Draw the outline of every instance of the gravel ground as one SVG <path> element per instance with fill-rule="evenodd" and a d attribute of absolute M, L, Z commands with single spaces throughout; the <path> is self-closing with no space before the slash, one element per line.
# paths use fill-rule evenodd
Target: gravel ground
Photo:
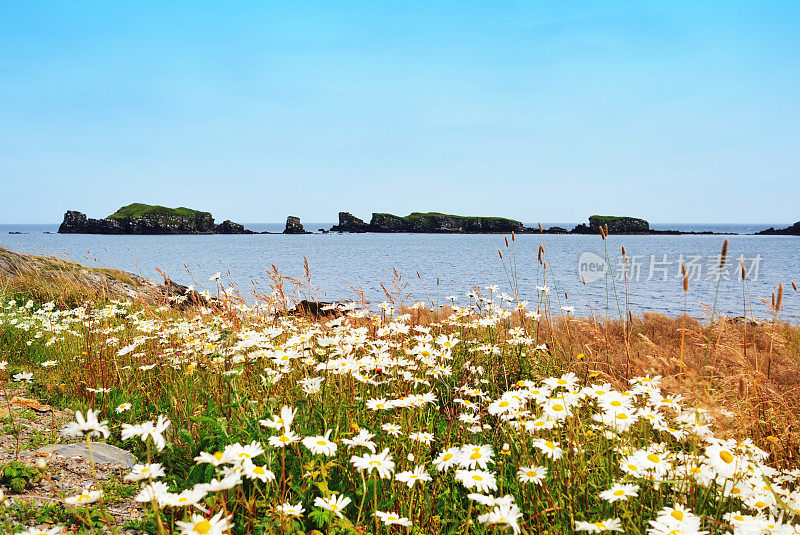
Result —
<path fill-rule="evenodd" d="M 36 451 L 48 445 L 74 443 L 78 440 L 61 437 L 59 431 L 64 424 L 74 418 L 73 412 L 43 405 L 28 396 L 24 386 L 17 384 L 11 384 L 0 390 L 0 467 L 15 459 L 26 465 L 35 466 L 41 460 L 46 464 L 46 471 L 39 482 L 27 488 L 21 493 L 14 493 L 0 482 L 0 486 L 8 500 L 4 505 L 8 507 L 14 521 L 19 522 L 21 518 L 14 518 L 14 503 L 19 504 L 33 500 L 35 507 L 41 507 L 47 503 L 54 503 L 66 508 L 72 507 L 63 503 L 63 498 L 77 493 L 82 488 L 92 485 L 95 478 L 106 491 L 108 512 L 112 515 L 117 526 L 122 527 L 124 523 L 141 517 L 141 510 L 133 500 L 137 490 L 134 484 L 124 482 L 122 478 L 130 470 L 122 464 L 108 463 L 96 463 L 94 478 L 90 461 L 79 456 L 66 456 Z M 46 523 L 37 527 L 49 527 Z"/>

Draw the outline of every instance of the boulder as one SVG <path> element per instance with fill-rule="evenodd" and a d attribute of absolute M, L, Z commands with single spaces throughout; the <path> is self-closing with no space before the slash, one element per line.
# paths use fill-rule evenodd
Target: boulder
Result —
<path fill-rule="evenodd" d="M 77 456 L 89 460 L 91 455 L 95 463 L 108 463 L 120 465 L 132 468 L 136 462 L 136 458 L 129 452 L 112 445 L 100 442 L 91 442 L 91 453 L 86 443 L 82 442 L 81 443 L 61 444 L 54 444 L 42 447 L 33 453 L 59 455 L 65 457 L 70 457 Z"/>

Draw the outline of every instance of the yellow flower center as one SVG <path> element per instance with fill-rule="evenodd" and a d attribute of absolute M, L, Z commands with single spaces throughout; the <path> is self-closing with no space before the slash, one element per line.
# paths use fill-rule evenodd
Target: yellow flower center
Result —
<path fill-rule="evenodd" d="M 552 408 L 556 411 L 563 411 L 564 409 L 563 405 L 559 404 L 555 404 Z"/>
<path fill-rule="evenodd" d="M 621 496 L 625 494 L 626 493 L 622 490 L 617 490 L 612 494 L 615 496 Z"/>
<path fill-rule="evenodd" d="M 483 481 L 483 477 L 477 474 L 476 474 L 472 476 L 473 480 L 478 481 Z"/>
<path fill-rule="evenodd" d="M 207 520 L 203 520 L 195 524 L 193 529 L 198 533 L 203 534 L 208 534 L 211 529 L 211 523 Z"/>
<path fill-rule="evenodd" d="M 616 400 L 615 400 L 610 403 L 611 405 L 612 406 L 617 407 L 622 406 L 622 403 L 620 401 Z"/>
<path fill-rule="evenodd" d="M 255 468 L 254 466 L 253 472 L 257 474 L 265 474 L 265 470 L 260 466 L 256 466 Z"/>
<path fill-rule="evenodd" d="M 471 454 L 470 458 L 471 460 L 475 460 L 479 459 L 483 457 L 481 453 L 480 452 L 476 452 L 472 454 Z"/>
<path fill-rule="evenodd" d="M 536 477 L 537 473 L 538 472 L 532 471 L 527 471 L 526 474 L 527 476 L 532 478 L 535 477 Z"/>
<path fill-rule="evenodd" d="M 499 407 L 506 407 L 510 405 L 511 404 L 507 401 L 501 401 L 499 405 Z"/>
<path fill-rule="evenodd" d="M 322 446 L 326 445 L 326 441 L 322 440 L 318 440 L 320 441 L 317 441 L 317 445 Z"/>
<path fill-rule="evenodd" d="M 616 419 L 625 420 L 629 419 L 628 418 L 628 415 L 624 413 L 620 413 L 616 415 Z"/>
<path fill-rule="evenodd" d="M 729 464 L 733 462 L 733 455 L 729 452 L 724 450 L 719 453 L 719 456 L 725 463 Z"/>
<path fill-rule="evenodd" d="M 291 440 L 285 435 L 281 435 L 281 437 L 279 437 L 279 441 L 285 443 L 289 442 Z"/>
<path fill-rule="evenodd" d="M 655 464 L 659 463 L 660 459 L 659 456 L 653 453 L 652 453 L 648 455 L 647 454 L 647 459 L 653 463 Z"/>
<path fill-rule="evenodd" d="M 759 500 L 753 505 L 757 508 L 762 508 L 766 506 L 766 503 L 762 501 Z"/>
<path fill-rule="evenodd" d="M 555 449 L 555 446 L 553 442 L 551 441 L 546 441 L 545 444 L 546 447 L 550 449 Z"/>
<path fill-rule="evenodd" d="M 671 516 L 674 518 L 678 521 L 683 521 L 684 515 L 682 511 L 675 510 L 671 512 Z"/>
<path fill-rule="evenodd" d="M 449 453 L 448 453 L 443 456 L 443 461 L 447 461 L 453 458 L 453 454 Z"/>
<path fill-rule="evenodd" d="M 213 454 L 213 457 L 218 461 L 220 461 L 221 460 L 223 456 L 223 452 L 217 452 Z"/>

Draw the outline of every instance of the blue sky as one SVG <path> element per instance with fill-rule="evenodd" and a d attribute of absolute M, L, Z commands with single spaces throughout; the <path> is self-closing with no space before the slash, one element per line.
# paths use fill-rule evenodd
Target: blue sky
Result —
<path fill-rule="evenodd" d="M 800 213 L 800 2 L 697 2 L 693 1 L 459 2 L 2 2 L 0 15 L 0 223 L 58 222 L 68 208 L 99 218 L 130 202 L 196 207 L 239 222 L 282 221 L 289 213 L 307 221 L 335 221 L 340 209 L 367 218 L 373 210 L 399 213 L 434 210 L 467 215 L 501 215 L 527 221 L 582 221 L 594 213 L 632 215 L 658 222 L 795 222 Z"/>

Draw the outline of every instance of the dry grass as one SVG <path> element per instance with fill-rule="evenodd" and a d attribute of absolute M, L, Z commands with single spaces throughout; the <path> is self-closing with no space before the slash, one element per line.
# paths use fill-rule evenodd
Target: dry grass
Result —
<path fill-rule="evenodd" d="M 61 306 L 76 306 L 88 300 L 93 301 L 121 298 L 138 298 L 142 293 L 146 296 L 155 294 L 156 285 L 146 279 L 125 271 L 103 268 L 90 268 L 52 256 L 48 257 L 22 254 L 0 247 L 0 294 L 42 302 L 52 301 Z"/>
<path fill-rule="evenodd" d="M 717 435 L 738 438 L 750 437 L 788 467 L 794 464 L 800 452 L 800 326 L 781 321 L 761 324 L 717 316 L 717 321 L 710 323 L 686 316 L 671 318 L 657 313 L 649 313 L 631 317 L 625 330 L 620 320 L 562 317 L 526 324 L 529 334 L 548 346 L 548 351 L 566 367 L 583 377 L 594 373 L 621 387 L 628 379 L 646 374 L 664 376 L 664 389 L 686 398 L 688 405 L 732 413 L 731 417 L 718 419 L 718 424 L 724 426 Z M 445 306 L 437 311 L 404 309 L 413 315 L 415 323 L 422 325 L 439 322 L 451 312 Z M 520 319 L 516 317 L 510 322 L 519 326 Z M 683 352 L 683 367 L 679 358 Z"/>

